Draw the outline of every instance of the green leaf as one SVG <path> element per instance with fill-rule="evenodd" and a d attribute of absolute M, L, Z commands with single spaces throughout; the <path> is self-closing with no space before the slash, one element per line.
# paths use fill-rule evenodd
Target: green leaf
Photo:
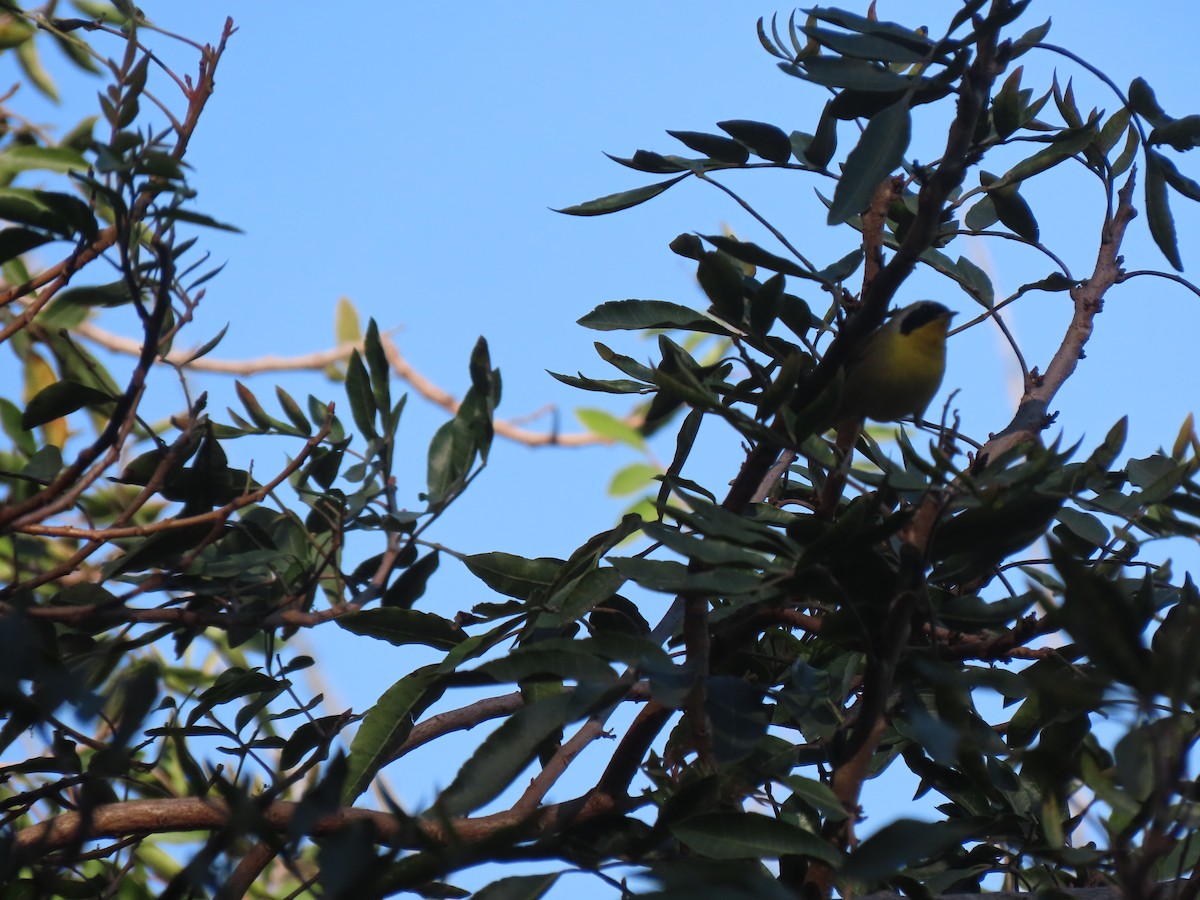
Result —
<path fill-rule="evenodd" d="M 698 263 L 696 277 L 699 285 L 711 302 L 710 311 L 723 320 L 732 323 L 742 323 L 744 315 L 744 298 L 746 287 L 746 272 L 730 255 L 718 251 L 704 253 Z"/>
<path fill-rule="evenodd" d="M 28 403 L 22 415 L 21 428 L 29 430 L 74 412 L 81 408 L 101 406 L 115 402 L 114 398 L 103 392 L 74 381 L 60 381 L 49 385 L 38 392 Z"/>
<path fill-rule="evenodd" d="M 596 409 L 578 409 L 574 412 L 579 420 L 587 430 L 598 436 L 612 441 L 626 444 L 640 450 L 645 449 L 645 441 L 642 435 L 633 427 L 604 410 Z"/>
<path fill-rule="evenodd" d="M 924 822 L 908 819 L 901 819 L 885 826 L 861 844 L 846 861 L 841 871 L 843 877 L 864 882 L 873 882 L 890 876 L 903 869 L 933 857 L 950 847 L 960 844 L 977 830 L 977 826 L 969 821 Z"/>
<path fill-rule="evenodd" d="M 670 478 L 679 476 L 691 452 L 703 420 L 704 414 L 702 410 L 692 410 L 687 416 L 677 432 L 675 452 L 671 463 L 659 489 L 655 504 L 657 510 L 661 511 L 665 509 L 671 492 Z"/>
<path fill-rule="evenodd" d="M 374 396 L 375 405 L 379 413 L 384 432 L 391 433 L 397 424 L 391 420 L 390 412 L 392 408 L 390 389 L 390 365 L 383 347 L 376 321 L 372 317 L 369 321 L 364 341 L 364 354 L 370 376 L 370 382 Z"/>
<path fill-rule="evenodd" d="M 554 885 L 561 873 L 556 872 L 545 874 L 507 877 L 494 881 L 471 895 L 472 900 L 541 900 Z"/>
<path fill-rule="evenodd" d="M 59 96 L 57 88 L 52 78 L 42 65 L 35 41 L 31 40 L 26 40 L 17 44 L 15 51 L 19 65 L 28 80 L 43 94 L 55 103 L 59 102 Z"/>
<path fill-rule="evenodd" d="M 498 728 L 484 739 L 472 756 L 464 763 L 451 783 L 436 800 L 434 808 L 440 816 L 466 815 L 496 798 L 515 780 L 534 758 L 544 741 L 556 735 L 562 727 L 582 712 L 577 692 L 551 696 L 519 709 Z"/>
<path fill-rule="evenodd" d="M 1171 160 L 1156 151 L 1148 150 L 1147 153 L 1155 157 L 1155 162 L 1161 169 L 1162 174 L 1168 185 L 1189 199 L 1200 202 L 1200 185 L 1194 180 L 1181 174 Z"/>
<path fill-rule="evenodd" d="M 639 394 L 650 393 L 653 389 L 648 385 L 638 382 L 624 379 L 604 380 L 588 378 L 580 374 L 573 376 L 546 370 L 552 377 L 565 384 L 584 390 L 616 394 Z"/>
<path fill-rule="evenodd" d="M 21 474 L 24 478 L 45 484 L 50 483 L 61 471 L 63 462 L 61 450 L 55 444 L 48 444 L 30 454 L 29 458 L 21 470 Z"/>
<path fill-rule="evenodd" d="M 973 203 L 963 219 L 965 225 L 971 231 L 981 231 L 989 228 L 1000 219 L 991 195 L 985 195 Z"/>
<path fill-rule="evenodd" d="M 922 79 L 911 79 L 893 72 L 888 68 L 869 61 L 843 57 L 817 56 L 801 60 L 799 64 L 781 63 L 780 67 L 787 73 L 822 86 L 870 92 L 903 92 Z"/>
<path fill-rule="evenodd" d="M 1055 623 L 1064 629 L 1106 677 L 1116 679 L 1141 690 L 1148 689 L 1153 666 L 1142 636 L 1148 626 L 1147 614 L 1116 583 L 1087 568 L 1074 559 L 1056 541 L 1050 541 L 1051 556 L 1065 584 L 1062 606 L 1054 611 Z"/>
<path fill-rule="evenodd" d="M 771 124 L 747 120 L 726 120 L 716 124 L 743 145 L 748 146 L 755 155 L 773 162 L 782 164 L 790 160 L 792 151 L 790 137 L 781 129 Z"/>
<path fill-rule="evenodd" d="M 993 124 L 999 138 L 1006 139 L 1022 125 L 1022 113 L 1025 106 L 1020 89 L 1020 82 L 1023 72 L 1023 66 L 1017 66 L 1009 76 L 992 100 L 992 114 Z"/>
<path fill-rule="evenodd" d="M 529 559 L 498 551 L 466 556 L 462 561 L 470 571 L 497 592 L 523 600 L 528 600 L 537 591 L 548 587 L 554 580 L 564 561 L 560 559 L 548 558 Z"/>
<path fill-rule="evenodd" d="M 524 683 L 539 677 L 559 681 L 563 680 L 596 684 L 616 682 L 617 674 L 609 663 L 595 655 L 586 641 L 561 640 L 539 642 L 531 646 L 518 648 L 505 656 L 485 663 L 472 671 L 500 682 Z"/>
<path fill-rule="evenodd" d="M 657 522 L 649 522 L 644 525 L 645 534 L 652 540 L 660 542 L 669 549 L 692 560 L 708 564 L 718 569 L 728 567 L 757 569 L 767 567 L 769 562 L 763 555 L 726 541 L 683 531 Z"/>
<path fill-rule="evenodd" d="M 299 433 L 305 435 L 311 434 L 312 426 L 299 405 L 282 387 L 276 385 L 276 395 L 286 416 Z M 225 326 L 212 343 L 215 347 L 215 342 L 221 339 L 229 326 Z M 193 358 L 204 354 L 199 351 Z"/>
<path fill-rule="evenodd" d="M 466 639 L 466 634 L 454 623 L 440 616 L 415 610 L 392 607 L 362 610 L 336 618 L 338 626 L 352 633 L 383 640 L 395 646 L 418 644 L 449 650 Z"/>
<path fill-rule="evenodd" d="M 21 426 L 22 410 L 10 400 L 0 397 L 0 425 L 5 433 L 13 443 L 14 448 L 27 457 L 32 455 L 38 450 L 38 440 L 27 430 Z"/>
<path fill-rule="evenodd" d="M 434 666 L 419 668 L 393 684 L 366 713 L 351 744 L 346 781 L 343 791 L 343 802 L 350 805 L 364 792 L 380 769 L 390 761 L 410 734 L 416 717 L 440 697 L 442 690 L 442 677 Z"/>
<path fill-rule="evenodd" d="M 1176 271 L 1182 271 L 1183 267 L 1179 251 L 1174 220 L 1169 207 L 1166 176 L 1161 155 L 1149 149 L 1146 151 L 1145 206 L 1151 234 L 1156 244 L 1169 262 Z"/>
<path fill-rule="evenodd" d="M 19 172 L 33 170 L 41 170 L 62 173 L 74 171 L 86 172 L 90 164 L 79 151 L 67 146 L 51 147 L 23 144 L 9 144 L 0 155 L 0 178 L 8 178 Z"/>
<path fill-rule="evenodd" d="M 160 214 L 163 219 L 178 222 L 197 225 L 237 234 L 243 233 L 242 229 L 231 224 L 219 221 L 208 215 L 179 207 L 163 210 Z"/>
<path fill-rule="evenodd" d="M 1051 26 L 1051 20 L 1047 19 L 1044 23 L 1029 30 L 1013 43 L 1013 58 L 1025 53 L 1035 45 L 1041 42 L 1049 33 Z"/>
<path fill-rule="evenodd" d="M 605 153 L 613 161 L 632 169 L 652 174 L 670 174 L 682 171 L 686 171 L 688 167 L 676 161 L 670 160 L 660 154 L 643 150 L 637 150 L 632 158 L 624 158 Z"/>
<path fill-rule="evenodd" d="M 720 860 L 776 858 L 783 856 L 804 856 L 836 867 L 840 861 L 840 854 L 820 836 L 775 818 L 754 813 L 710 813 L 684 820 L 671 826 L 672 835 L 701 857 Z"/>
<path fill-rule="evenodd" d="M 1026 612 L 1041 596 L 1032 591 L 1022 594 L 1004 598 L 991 603 L 976 595 L 969 595 L 951 598 L 948 602 L 938 607 L 937 615 L 939 621 L 952 628 L 967 630 L 976 630 L 987 627 L 997 627 L 1011 622 Z"/>
<path fill-rule="evenodd" d="M 107 308 L 111 308 L 131 303 L 133 298 L 130 293 L 128 284 L 124 280 L 102 285 L 73 287 L 62 292 L 55 299 L 56 303 L 77 305 L 87 307 L 97 306 Z"/>
<path fill-rule="evenodd" d="M 804 159 L 810 164 L 819 169 L 824 170 L 832 159 L 837 147 L 837 118 L 833 113 L 831 105 L 826 103 L 812 139 L 804 150 Z"/>
<path fill-rule="evenodd" d="M 432 506 L 440 506 L 462 487 L 475 460 L 476 444 L 463 419 L 457 416 L 439 427 L 430 443 L 427 464 L 427 497 Z"/>
<path fill-rule="evenodd" d="M 1039 240 L 1039 226 L 1032 210 L 1016 189 L 1014 186 L 992 192 L 991 197 L 999 221 L 1024 240 L 1035 243 Z"/>
<path fill-rule="evenodd" d="M 786 283 L 784 274 L 776 274 L 764 282 L 750 297 L 750 309 L 749 318 L 750 332 L 754 337 L 765 338 L 771 330 L 778 316 Z"/>
<path fill-rule="evenodd" d="M 1076 282 L 1057 271 L 1036 282 L 1023 284 L 1018 291 L 1018 296 L 1032 290 L 1039 290 L 1047 292 L 1060 292 L 1069 290 L 1075 286 Z"/>
<path fill-rule="evenodd" d="M 69 194 L 21 188 L 0 188 L 0 217 L 13 223 L 32 226 L 45 229 L 66 237 L 72 237 L 78 234 L 90 236 L 96 233 L 95 218 L 88 205 L 78 198 Z"/>
<path fill-rule="evenodd" d="M 928 57 L 928 50 L 915 49 L 910 43 L 902 44 L 881 35 L 867 34 L 846 34 L 804 24 L 800 29 L 805 35 L 841 55 L 861 59 L 908 65 L 923 62 Z"/>
<path fill-rule="evenodd" d="M 239 380 L 235 380 L 235 390 L 252 422 L 259 428 L 268 431 L 273 430 L 278 426 L 283 426 L 283 430 L 288 430 L 284 423 L 278 422 L 267 414 L 253 393 Z"/>
<path fill-rule="evenodd" d="M 902 161 L 910 139 L 911 117 L 906 101 L 902 99 L 881 111 L 870 119 L 858 143 L 848 156 L 842 175 L 837 185 L 827 219 L 830 225 L 841 224 L 866 209 L 883 179 L 893 172 Z"/>
<path fill-rule="evenodd" d="M 681 142 L 686 146 L 708 158 L 731 164 L 744 164 L 750 156 L 747 147 L 736 141 L 722 136 L 698 132 L 668 130 L 667 133 Z"/>
<path fill-rule="evenodd" d="M 654 484 L 654 479 L 662 471 L 656 466 L 639 462 L 635 462 L 620 469 L 614 474 L 609 484 L 607 492 L 609 496 L 622 497 L 637 493 L 646 489 Z"/>
<path fill-rule="evenodd" d="M 191 363 L 205 356 L 218 346 L 223 339 L 229 328 L 228 322 L 216 335 L 186 355 L 182 362 L 177 364 L 181 367 L 185 367 Z M 301 428 L 302 433 L 308 434 L 311 430 L 306 420 Z M 282 388 L 276 387 L 277 395 L 282 393 Z"/>
<path fill-rule="evenodd" d="M 1150 122 L 1152 126 L 1157 127 L 1161 124 L 1167 124 L 1170 120 L 1159 104 L 1154 91 L 1143 78 L 1137 77 L 1131 83 L 1128 93 L 1128 98 L 1133 111 Z"/>
<path fill-rule="evenodd" d="M 629 299 L 602 303 L 589 313 L 577 320 L 578 324 L 591 329 L 604 331 L 621 330 L 676 329 L 723 335 L 730 334 L 726 327 L 688 307 L 667 301 Z"/>
<path fill-rule="evenodd" d="M 355 350 L 348 359 L 345 384 L 347 397 L 355 423 L 362 434 L 368 438 L 378 437 L 375 423 L 377 411 L 375 396 L 367 370 L 359 352 Z"/>
<path fill-rule="evenodd" d="M 648 589 L 666 593 L 720 594 L 728 595 L 752 592 L 762 586 L 762 580 L 758 575 L 742 570 L 717 570 L 689 572 L 687 566 L 674 560 L 651 560 L 632 558 L 609 558 L 611 562 L 621 575 Z"/>
<path fill-rule="evenodd" d="M 688 172 L 673 179 L 642 187 L 609 195 L 580 204 L 556 210 L 564 214 L 580 216 L 589 216 L 602 215 L 630 208 L 645 202 L 662 193 L 675 184 L 687 177 Z"/>
<path fill-rule="evenodd" d="M 6 263 L 38 247 L 50 242 L 56 238 L 46 234 L 18 227 L 8 227 L 0 231 L 0 264 Z M 59 303 L 59 297 L 56 297 L 52 304 Z"/>
<path fill-rule="evenodd" d="M 850 12 L 846 10 L 837 8 L 816 7 L 806 11 L 812 18 L 829 23 L 859 34 L 884 36 L 892 41 L 917 50 L 928 50 L 933 44 L 926 35 L 894 22 L 884 21 Z M 963 5 L 968 15 L 972 12 L 970 2 Z M 975 7 L 982 6 L 982 0 L 975 0 Z M 964 10 L 960 10 L 956 15 L 962 15 Z"/>
<path fill-rule="evenodd" d="M 1131 110 L 1123 105 L 1118 111 L 1108 118 L 1102 127 L 1098 139 L 1099 150 L 1106 155 L 1114 148 L 1117 142 L 1128 129 L 1131 116 Z"/>
<path fill-rule="evenodd" d="M 841 821 L 847 818 L 846 810 L 832 789 L 828 785 L 810 778 L 797 775 L 790 775 L 783 781 L 796 797 L 814 808 L 832 821 Z"/>
<path fill-rule="evenodd" d="M 741 241 L 725 235 L 703 235 L 703 239 L 721 251 L 738 260 L 754 266 L 766 268 L 774 272 L 813 280 L 815 275 L 795 262 L 771 253 L 751 242 Z"/>
<path fill-rule="evenodd" d="M 1096 136 L 1095 125 L 1090 123 L 1080 128 L 1066 129 L 1055 135 L 1053 142 L 1049 146 L 1016 164 L 998 180 L 990 186 L 990 190 L 995 190 L 1018 183 L 1053 167 L 1083 151 Z"/>
<path fill-rule="evenodd" d="M 91 605 L 104 606 L 118 602 L 116 597 L 99 585 L 89 582 L 79 582 L 67 586 L 55 594 L 54 598 L 55 604 L 78 605 Z"/>
<path fill-rule="evenodd" d="M 826 284 L 838 285 L 855 272 L 864 260 L 864 254 L 861 248 L 856 248 L 838 260 L 822 269 L 816 273 L 816 280 Z"/>
<path fill-rule="evenodd" d="M 994 303 L 994 288 L 989 277 L 980 267 L 965 257 L 960 256 L 955 263 L 953 277 L 967 293 L 984 307 L 990 309 Z"/>
<path fill-rule="evenodd" d="M 410 609 L 417 600 L 424 595 L 429 579 L 439 566 L 439 552 L 434 550 L 415 562 L 401 573 L 383 595 L 381 602 L 382 607 L 391 608 Z"/>
<path fill-rule="evenodd" d="M 1074 534 L 1083 540 L 1097 547 L 1105 546 L 1108 542 L 1110 537 L 1108 529 L 1097 516 L 1068 507 L 1064 507 L 1057 513 L 1057 519 Z"/>
<path fill-rule="evenodd" d="M 655 378 L 655 371 L 627 356 L 616 353 L 600 342 L 593 342 L 598 354 L 604 361 L 609 363 L 624 373 L 634 378 L 640 379 L 653 385 Z"/>

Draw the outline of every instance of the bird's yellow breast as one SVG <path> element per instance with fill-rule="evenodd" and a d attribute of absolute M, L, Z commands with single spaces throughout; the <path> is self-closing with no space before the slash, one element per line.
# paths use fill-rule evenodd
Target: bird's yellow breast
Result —
<path fill-rule="evenodd" d="M 950 317 L 949 312 L 932 319 L 905 333 L 898 323 L 891 323 L 871 334 L 847 365 L 841 410 L 845 417 L 865 417 L 880 421 L 893 421 L 912 415 L 921 416 L 939 388 L 944 374 L 946 357 L 945 346 Z"/>

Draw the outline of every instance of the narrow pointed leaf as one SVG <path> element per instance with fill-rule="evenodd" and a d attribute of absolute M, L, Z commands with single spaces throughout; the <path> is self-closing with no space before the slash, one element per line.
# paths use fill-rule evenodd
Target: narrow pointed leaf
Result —
<path fill-rule="evenodd" d="M 1176 271 L 1182 271 L 1182 262 L 1179 252 L 1175 226 L 1169 205 L 1166 176 L 1160 155 L 1153 151 L 1148 150 L 1146 154 L 1145 205 L 1151 234 L 1156 244 Z"/>
<path fill-rule="evenodd" d="M 615 330 L 677 329 L 724 335 L 729 333 L 727 328 L 686 306 L 666 301 L 630 299 L 602 303 L 589 313 L 577 320 L 579 325 L 596 330 L 608 331 Z"/>
<path fill-rule="evenodd" d="M 749 149 L 737 141 L 723 136 L 699 132 L 667 130 L 667 133 L 691 149 L 711 159 L 733 164 L 741 164 L 747 162 L 749 155 Z"/>
<path fill-rule="evenodd" d="M 415 671 L 394 683 L 365 715 L 352 742 L 348 760 L 348 770 L 343 793 L 343 802 L 350 804 L 365 791 L 380 769 L 390 761 L 411 732 L 415 717 L 440 696 L 442 689 L 439 685 L 440 676 L 435 667 L 425 667 Z"/>
<path fill-rule="evenodd" d="M 858 143 L 848 156 L 842 175 L 835 190 L 827 220 L 830 225 L 840 224 L 865 210 L 880 183 L 901 164 L 910 139 L 911 119 L 907 103 L 901 100 L 880 112 L 869 121 Z"/>
<path fill-rule="evenodd" d="M 564 214 L 579 216 L 587 216 L 604 215 L 633 207 L 649 200 L 665 191 L 675 184 L 687 177 L 689 172 L 672 179 L 651 185 L 612 194 L 576 205 L 554 210 Z"/>
<path fill-rule="evenodd" d="M 781 820 L 755 813 L 710 813 L 687 819 L 671 827 L 672 834 L 690 849 L 704 857 L 715 859 L 748 859 L 777 858 L 781 856 L 801 856 L 819 860 L 831 865 L 838 865 L 841 856 L 830 844 L 818 835 Z"/>

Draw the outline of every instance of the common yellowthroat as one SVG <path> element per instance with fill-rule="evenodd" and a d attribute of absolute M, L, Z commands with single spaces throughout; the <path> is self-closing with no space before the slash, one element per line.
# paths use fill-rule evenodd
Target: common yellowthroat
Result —
<path fill-rule="evenodd" d="M 893 314 L 890 320 L 867 336 L 852 353 L 845 366 L 845 376 L 838 420 L 868 418 L 878 421 L 895 421 L 910 415 L 920 419 L 940 386 L 945 370 L 947 331 L 953 312 L 941 304 L 930 301 L 918 301 Z"/>

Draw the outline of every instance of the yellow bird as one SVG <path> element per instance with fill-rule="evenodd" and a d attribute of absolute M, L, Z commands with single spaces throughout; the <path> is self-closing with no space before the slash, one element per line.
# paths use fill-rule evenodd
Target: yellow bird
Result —
<path fill-rule="evenodd" d="M 918 301 L 897 312 L 883 325 L 868 335 L 852 353 L 847 361 L 838 421 L 865 417 L 881 422 L 894 421 L 911 416 L 920 419 L 940 387 L 945 369 L 947 332 L 953 312 L 941 304 L 930 301 Z"/>

